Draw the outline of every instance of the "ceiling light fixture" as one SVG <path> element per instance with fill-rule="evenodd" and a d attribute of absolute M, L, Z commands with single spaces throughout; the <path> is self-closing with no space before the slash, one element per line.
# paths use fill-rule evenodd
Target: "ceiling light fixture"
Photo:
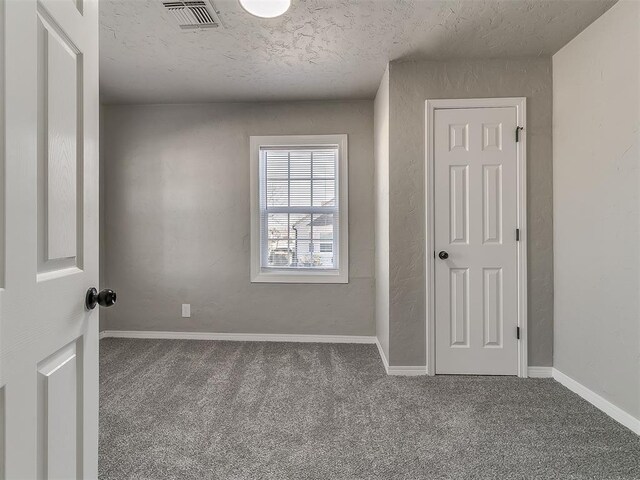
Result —
<path fill-rule="evenodd" d="M 238 0 L 243 9 L 255 16 L 263 18 L 272 18 L 277 17 L 285 13 L 289 8 L 291 4 L 291 0 Z"/>

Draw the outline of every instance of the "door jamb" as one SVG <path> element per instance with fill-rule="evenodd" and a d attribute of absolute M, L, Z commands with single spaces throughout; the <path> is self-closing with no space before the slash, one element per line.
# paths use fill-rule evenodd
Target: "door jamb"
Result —
<path fill-rule="evenodd" d="M 526 97 L 507 98 L 449 99 L 425 100 L 425 162 L 426 262 L 426 351 L 427 375 L 435 375 L 436 344 L 435 339 L 435 262 L 433 257 L 435 225 L 434 196 L 434 149 L 433 134 L 435 111 L 442 109 L 481 108 L 491 108 L 512 107 L 516 109 L 517 126 L 522 127 L 516 148 L 517 154 L 517 227 L 520 231 L 520 237 L 517 243 L 518 311 L 517 325 L 520 329 L 520 338 L 518 342 L 518 376 L 524 378 L 528 376 L 527 340 L 528 336 L 527 321 L 527 233 L 526 200 L 527 196 L 526 187 L 526 138 Z"/>

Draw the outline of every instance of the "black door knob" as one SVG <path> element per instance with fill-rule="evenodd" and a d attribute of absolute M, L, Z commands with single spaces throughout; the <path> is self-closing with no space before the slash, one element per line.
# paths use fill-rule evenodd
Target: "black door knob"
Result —
<path fill-rule="evenodd" d="M 438 255 L 440 259 L 445 260 L 449 257 L 449 254 L 445 251 L 440 251 Z"/>
<path fill-rule="evenodd" d="M 103 289 L 99 293 L 95 287 L 91 287 L 87 292 L 85 299 L 85 304 L 86 308 L 90 310 L 94 309 L 97 304 L 103 307 L 109 307 L 116 303 L 117 295 L 113 290 L 109 289 Z"/>

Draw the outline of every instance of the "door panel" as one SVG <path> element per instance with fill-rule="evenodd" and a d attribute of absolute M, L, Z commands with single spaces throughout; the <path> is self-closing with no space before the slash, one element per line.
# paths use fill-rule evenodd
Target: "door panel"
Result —
<path fill-rule="evenodd" d="M 39 30 L 38 57 L 44 90 L 39 96 L 38 110 L 47 117 L 39 132 L 46 140 L 46 150 L 38 153 L 44 156 L 46 179 L 46 190 L 47 260 L 76 257 L 76 236 L 77 199 L 76 195 L 77 118 L 78 77 L 77 66 L 78 62 L 76 49 L 55 32 L 55 28 L 38 15 Z"/>
<path fill-rule="evenodd" d="M 89 479 L 97 477 L 98 314 L 84 308 L 85 291 L 98 283 L 98 11 L 96 1 L 75 2 L 71 0 L 0 0 L 0 9 L 4 11 L 3 63 L 5 86 L 3 93 L 5 113 L 2 135 L 4 145 L 5 247 L 6 255 L 4 288 L 0 290 L 0 387 L 4 391 L 5 478 L 65 478 Z"/>
<path fill-rule="evenodd" d="M 517 251 L 515 237 L 517 218 L 517 155 L 515 138 L 506 132 L 516 132 L 516 108 L 501 108 L 439 109 L 434 112 L 434 178 L 435 244 L 436 252 L 445 251 L 449 257 L 435 259 L 436 373 L 463 374 L 495 374 L 516 375 L 518 366 L 516 330 L 517 322 Z"/>
<path fill-rule="evenodd" d="M 67 479 L 78 478 L 78 456 L 77 401 L 79 374 L 75 343 L 71 343 L 38 365 L 38 431 L 39 435 L 38 444 L 38 464 L 40 468 L 40 478 L 46 478 Z"/>
<path fill-rule="evenodd" d="M 453 347 L 469 347 L 469 270 L 466 268 L 452 268 L 450 271 L 451 282 L 450 283 L 450 291 L 451 313 L 450 317 L 451 323 L 451 330 L 450 345 Z"/>
<path fill-rule="evenodd" d="M 41 280 L 72 272 L 62 270 L 75 267 L 82 268 L 83 216 L 83 131 L 82 86 L 83 82 L 82 53 L 71 38 L 46 9 L 40 7 L 38 11 L 38 55 L 37 64 L 38 86 L 37 103 L 38 125 L 38 273 Z"/>
<path fill-rule="evenodd" d="M 483 243 L 502 244 L 502 165 L 483 165 L 483 214 L 482 218 L 483 222 Z"/>
<path fill-rule="evenodd" d="M 6 479 L 5 470 L 5 403 L 4 396 L 5 398 L 4 386 L 0 388 L 0 479 Z"/>
<path fill-rule="evenodd" d="M 450 231 L 450 242 L 456 244 L 468 244 L 468 232 L 469 220 L 468 213 L 469 209 L 468 200 L 469 187 L 468 180 L 468 166 L 455 165 L 450 167 L 450 221 L 449 225 Z"/>
<path fill-rule="evenodd" d="M 503 323 L 503 311 L 502 268 L 483 268 L 483 293 L 484 321 L 483 325 L 484 329 L 484 347 L 502 347 Z"/>

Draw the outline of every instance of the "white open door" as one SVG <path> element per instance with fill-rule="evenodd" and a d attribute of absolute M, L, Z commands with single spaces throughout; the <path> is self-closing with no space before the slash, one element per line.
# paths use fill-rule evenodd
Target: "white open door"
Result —
<path fill-rule="evenodd" d="M 98 379 L 98 312 L 85 308 L 85 291 L 98 282 L 98 6 L 95 0 L 0 0 L 2 41 L 2 116 L 0 170 L 3 174 L 0 184 L 1 212 L 0 293 L 0 432 L 4 432 L 0 451 L 1 479 L 97 479 Z"/>

